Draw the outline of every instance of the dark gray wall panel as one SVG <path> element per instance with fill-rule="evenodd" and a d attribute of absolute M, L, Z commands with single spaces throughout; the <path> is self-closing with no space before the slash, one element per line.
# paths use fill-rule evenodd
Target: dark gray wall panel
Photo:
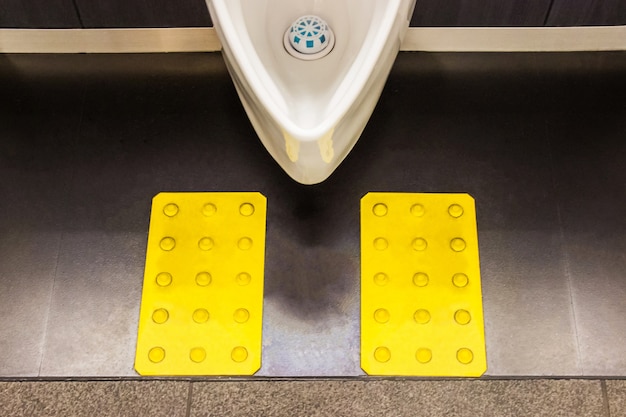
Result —
<path fill-rule="evenodd" d="M 5 28 L 80 28 L 81 25 L 72 0 L 0 0 L 0 27 Z"/>
<path fill-rule="evenodd" d="M 211 25 L 208 9 L 204 0 L 179 0 L 175 1 L 169 0 L 75 0 L 85 28 L 159 27 L 198 27 Z"/>
<path fill-rule="evenodd" d="M 601 25 L 622 25 L 626 24 L 626 1 L 622 0 L 555 0 L 547 22 L 548 26 L 578 26 Z"/>
<path fill-rule="evenodd" d="M 418 0 L 410 26 L 543 26 L 550 4 L 551 0 L 511 0 L 507 1 L 497 0 Z"/>

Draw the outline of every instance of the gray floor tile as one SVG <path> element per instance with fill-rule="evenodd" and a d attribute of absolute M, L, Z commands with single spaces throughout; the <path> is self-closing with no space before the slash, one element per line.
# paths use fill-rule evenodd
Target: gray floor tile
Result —
<path fill-rule="evenodd" d="M 76 174 L 66 201 L 67 209 L 64 219 L 67 232 L 61 248 L 41 374 L 49 376 L 119 376 L 136 375 L 133 368 L 149 219 L 152 197 L 161 191 L 208 190 L 212 189 L 227 190 L 227 177 L 211 175 L 217 165 L 223 167 L 242 155 L 214 153 L 212 140 L 227 142 L 223 129 L 238 129 L 241 123 L 228 123 L 230 110 L 223 100 L 209 100 L 207 89 L 216 95 L 224 88 L 233 89 L 232 84 L 212 82 L 210 64 L 219 66 L 218 74 L 226 81 L 228 76 L 219 57 L 190 61 L 188 77 L 182 83 L 175 70 L 190 56 L 183 54 L 162 65 L 171 68 L 158 76 L 160 85 L 177 84 L 175 90 L 155 88 L 153 73 L 145 67 L 146 56 L 128 56 L 112 63 L 100 55 L 88 61 L 93 67 L 87 81 L 86 103 L 79 141 L 74 148 Z M 204 126 L 199 128 L 197 115 L 211 112 L 211 117 L 202 117 Z M 246 147 L 231 143 L 230 151 L 240 151 Z M 193 107 L 198 100 L 209 103 L 206 107 Z M 246 140 L 255 147 L 261 146 L 252 140 Z M 121 88 L 110 88 L 112 82 Z"/>
<path fill-rule="evenodd" d="M 10 315 L 0 319 L 0 332 L 14 337 L 0 346 L 12 350 L 0 355 L 4 372 L 34 375 L 46 332 L 42 375 L 131 375 L 132 371 L 150 201 L 158 191 L 262 191 L 268 199 L 265 342 L 263 375 L 358 375 L 359 199 L 368 191 L 467 192 L 476 197 L 483 280 L 489 373 L 493 375 L 600 375 L 624 373 L 624 275 L 624 178 L 623 105 L 625 54 L 441 54 L 401 53 L 376 110 L 354 150 L 326 183 L 307 188 L 291 181 L 265 151 L 250 126 L 219 54 L 147 54 L 0 57 L 4 99 L 0 105 L 0 179 L 0 235 L 0 290 L 1 311 Z M 55 242 L 61 242 L 53 295 L 52 275 L 56 261 Z M 47 322 L 45 298 L 52 300 L 48 329 Z M 30 358 L 16 365 L 21 355 Z"/>
<path fill-rule="evenodd" d="M 360 168 L 353 159 L 346 160 L 350 172 L 364 171 L 366 179 L 353 178 L 356 185 L 369 184 L 373 189 L 390 190 L 407 189 L 413 191 L 444 192 L 469 192 L 476 200 L 477 220 L 483 290 L 488 366 L 487 375 L 580 375 L 577 342 L 558 213 L 557 199 L 554 193 L 549 146 L 545 139 L 544 114 L 531 112 L 523 103 L 526 93 L 505 86 L 479 97 L 468 97 L 460 80 L 451 80 L 435 93 L 433 109 L 422 109 L 424 102 L 402 107 L 424 87 L 424 77 L 412 77 L 416 68 L 390 79 L 390 92 L 381 101 L 373 118 L 372 130 L 368 129 L 350 158 L 359 158 L 370 166 Z M 513 89 L 514 103 L 498 96 L 509 88 Z M 443 102 L 447 94 L 459 94 L 459 100 Z M 470 83 L 477 81 L 461 71 L 459 78 Z M 402 57 L 400 65 L 410 65 Z M 528 92 L 536 88 L 529 84 Z M 376 138 L 386 138 L 377 144 Z M 375 138 L 368 137 L 373 130 Z"/>
<path fill-rule="evenodd" d="M 557 135 L 559 139 L 553 139 L 554 154 L 561 211 L 564 227 L 564 239 L 568 257 L 568 266 L 580 346 L 581 364 L 585 375 L 608 376 L 626 375 L 626 305 L 626 223 L 623 218 L 626 205 L 626 172 L 623 168 L 623 162 L 626 157 L 626 145 L 623 134 L 626 130 L 626 113 L 622 106 L 596 113 L 585 113 L 584 122 L 576 113 L 555 118 L 547 126 L 551 132 L 565 132 L 569 140 L 565 141 L 561 133 Z"/>
<path fill-rule="evenodd" d="M 125 376 L 136 375 L 133 369 L 144 262 L 146 236 L 142 234 L 101 232 L 88 232 L 67 234 L 63 240 L 50 312 L 41 373 L 47 376 Z"/>
<path fill-rule="evenodd" d="M 314 199 L 315 192 L 272 186 L 265 193 L 268 198 L 267 241 L 266 245 L 263 362 L 259 375 L 276 376 L 353 376 L 362 374 L 359 364 L 360 322 L 359 313 L 358 212 L 359 195 L 353 190 L 328 195 L 322 191 L 327 198 Z"/>
<path fill-rule="evenodd" d="M 487 231 L 480 233 L 481 267 L 488 365 L 487 375 L 561 375 L 581 375 L 569 287 L 565 278 L 563 254 L 559 233 L 547 231 L 527 231 L 505 232 Z"/>
<path fill-rule="evenodd" d="M 608 402 L 609 403 L 610 417 L 626 417 L 626 380 L 607 380 L 606 383 Z"/>
<path fill-rule="evenodd" d="M 68 90 L 72 83 L 45 73 L 36 74 L 19 66 L 23 58 L 3 54 L 0 58 L 0 76 L 3 92 L 0 108 L 0 376 L 35 376 L 39 374 L 51 295 L 62 231 L 66 197 L 73 173 L 73 146 L 79 125 L 82 105 L 82 89 L 79 82 L 76 88 Z M 52 59 L 48 68 L 53 72 L 54 63 Z"/>
<path fill-rule="evenodd" d="M 133 416 L 165 416 L 169 417 L 186 416 L 189 382 L 140 381 L 138 382 L 0 382 L 0 415 L 13 416 L 69 417 L 74 416 Z"/>
<path fill-rule="evenodd" d="M 49 311 L 50 302 L 60 240 L 60 232 L 23 233 L 10 231 L 0 234 L 0 376 L 35 376 L 39 375 Z"/>
<path fill-rule="evenodd" d="M 63 182 L 69 180 L 70 174 L 56 169 L 45 169 L 39 173 L 34 173 L 35 168 L 24 167 L 20 172 L 7 173 L 7 166 L 3 164 L 0 156 L 0 176 L 10 180 L 0 182 L 0 193 L 3 197 L 0 208 L 0 284 L 0 376 L 35 376 L 39 373 L 53 287 L 63 227 L 61 221 L 66 190 Z M 49 179 L 57 177 L 58 181 Z"/>
<path fill-rule="evenodd" d="M 408 416 L 412 415 L 449 416 L 605 416 L 600 381 L 578 380 L 456 381 L 358 381 L 339 380 L 335 381 L 289 381 L 192 383 L 192 400 L 190 416 L 291 416 L 296 415 L 319 416 Z"/>
<path fill-rule="evenodd" d="M 596 376 L 626 376 L 626 318 L 626 256 L 626 238 L 593 239 L 581 236 L 568 238 L 567 250 L 570 256 L 570 271 L 574 284 L 573 295 L 579 339 L 581 364 L 585 375 Z"/>

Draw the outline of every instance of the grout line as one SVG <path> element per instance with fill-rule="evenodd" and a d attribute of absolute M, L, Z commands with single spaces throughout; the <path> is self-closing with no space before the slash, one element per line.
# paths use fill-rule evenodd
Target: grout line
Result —
<path fill-rule="evenodd" d="M 57 248 L 56 259 L 53 274 L 52 273 L 53 281 L 48 302 L 48 308 L 42 338 L 42 351 L 38 371 L 38 377 L 42 376 L 41 374 L 45 358 L 47 342 L 48 330 L 50 323 L 50 317 L 52 313 L 52 307 L 57 280 L 59 261 L 62 246 L 65 235 L 65 231 L 61 231 Z M 82 95 L 80 109 L 80 113 L 76 130 L 73 136 L 74 142 L 78 144 L 83 121 L 86 99 L 86 88 L 84 83 L 82 86 Z M 66 185 L 65 194 L 66 201 L 71 193 L 75 177 L 75 170 L 73 166 L 70 178 Z"/>
<path fill-rule="evenodd" d="M 189 381 L 188 393 L 187 400 L 186 414 L 185 415 L 186 417 L 190 417 L 192 403 L 193 389 L 193 382 L 191 381 Z"/>
<path fill-rule="evenodd" d="M 230 377 L 205 376 L 201 377 L 145 377 L 141 376 L 123 377 L 103 377 L 91 376 L 87 377 L 75 376 L 35 377 L 30 376 L 14 377 L 0 377 L 0 383 L 39 383 L 62 382 L 82 383 L 99 382 L 121 382 L 148 383 L 157 381 L 164 382 L 217 383 L 230 383 L 235 382 L 239 383 L 294 382 L 298 383 L 343 381 L 368 383 L 369 382 L 424 382 L 428 383 L 443 382 L 481 382 L 488 383 L 496 381 L 553 381 L 566 380 L 587 381 L 610 380 L 625 381 L 625 376 L 594 375 L 590 376 L 578 375 L 532 375 L 528 376 L 518 375 L 493 376 L 485 375 L 479 378 L 461 377 L 434 377 L 404 376 L 400 377 L 388 376 L 339 376 L 335 377 L 327 376 L 312 376 L 304 377 L 300 376 Z"/>
<path fill-rule="evenodd" d="M 52 284 L 50 292 L 47 303 L 47 312 L 44 326 L 42 336 L 42 348 L 37 374 L 38 377 L 41 377 L 41 374 L 46 352 L 48 329 L 50 321 L 50 317 L 52 313 L 52 306 L 56 284 L 56 280 L 59 262 L 60 253 L 62 245 L 63 240 L 65 233 L 61 231 L 59 238 L 58 244 L 56 250 L 55 263 L 54 270 L 52 274 Z"/>
<path fill-rule="evenodd" d="M 85 28 L 84 22 L 83 22 L 79 7 L 78 8 L 77 0 L 72 0 L 73 5 L 79 22 L 81 26 L 81 28 Z"/>
<path fill-rule="evenodd" d="M 556 0 L 551 0 L 547 11 L 543 21 L 543 25 L 545 28 L 547 24 L 553 8 L 555 1 Z"/>
<path fill-rule="evenodd" d="M 558 193 L 558 183 L 555 163 L 552 150 L 552 143 L 548 134 L 547 118 L 544 122 L 544 132 L 548 147 L 548 153 L 550 161 L 553 191 L 556 198 L 557 217 L 559 225 L 559 238 L 564 259 L 564 271 L 566 276 L 567 290 L 569 293 L 571 313 L 572 314 L 576 347 L 576 364 L 582 376 L 585 374 L 580 349 L 580 338 L 572 288 L 572 279 L 570 267 L 570 256 L 566 246 L 565 229 L 562 216 L 560 197 Z"/>
<path fill-rule="evenodd" d="M 610 407 L 609 403 L 608 394 L 606 383 L 606 380 L 601 380 L 601 388 L 602 394 L 603 404 L 605 411 L 605 413 L 607 417 L 611 417 Z"/>

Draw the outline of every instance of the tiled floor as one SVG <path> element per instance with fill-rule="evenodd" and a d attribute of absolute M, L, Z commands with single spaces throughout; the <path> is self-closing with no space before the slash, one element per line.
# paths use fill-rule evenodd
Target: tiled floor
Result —
<path fill-rule="evenodd" d="M 354 150 L 327 182 L 310 188 L 293 183 L 265 152 L 246 118 L 219 54 L 55 56 L 0 55 L 0 196 L 0 377 L 22 379 L 0 382 L 0 415 L 119 415 L 547 415 L 625 416 L 626 404 L 626 257 L 626 187 L 626 104 L 626 53 L 570 54 L 400 54 L 376 111 Z M 358 377 L 343 379 L 281 379 L 230 381 L 110 379 L 136 376 L 133 363 L 151 197 L 162 191 L 262 191 L 268 198 L 268 216 L 262 377 Z M 505 380 L 432 381 L 359 379 L 359 258 L 358 201 L 367 191 L 467 192 L 476 197 L 489 377 L 522 378 Z M 37 382 L 32 377 L 61 377 L 70 381 Z M 592 379 L 524 379 L 551 376 Z"/>
<path fill-rule="evenodd" d="M 0 382 L 0 415 L 21 416 L 190 416 L 428 416 L 460 417 L 465 416 L 572 416 L 616 417 L 625 416 L 626 388 L 625 381 L 583 380 L 455 380 L 441 381 L 336 379 L 332 380 L 305 380 L 225 381 L 153 381 L 27 382 Z"/>

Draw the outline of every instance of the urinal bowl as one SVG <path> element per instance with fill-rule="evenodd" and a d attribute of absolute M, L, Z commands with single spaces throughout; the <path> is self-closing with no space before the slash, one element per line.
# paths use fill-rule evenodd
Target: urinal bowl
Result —
<path fill-rule="evenodd" d="M 206 0 L 221 43 L 224 59 L 243 106 L 256 132 L 269 153 L 294 180 L 304 184 L 316 184 L 328 178 L 352 149 L 365 127 L 376 105 L 396 57 L 415 5 L 415 0 Z M 283 44 L 285 32 L 295 20 L 304 15 L 316 15 L 325 20 L 334 32 L 335 43 L 331 52 L 319 60 L 301 60 L 288 53 Z"/>

